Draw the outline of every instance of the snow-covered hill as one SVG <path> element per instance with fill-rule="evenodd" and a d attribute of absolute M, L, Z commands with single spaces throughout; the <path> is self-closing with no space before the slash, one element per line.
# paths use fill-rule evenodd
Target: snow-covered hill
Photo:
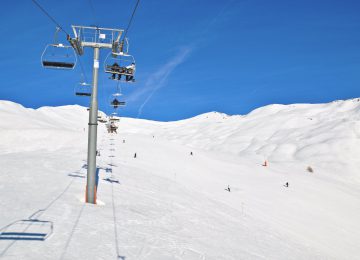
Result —
<path fill-rule="evenodd" d="M 98 159 L 99 177 L 98 195 L 99 205 L 83 204 L 86 178 L 87 110 L 80 106 L 46 107 L 34 110 L 8 101 L 0 101 L 0 162 L 1 168 L 0 195 L 0 258 L 9 259 L 357 259 L 360 252 L 358 245 L 360 238 L 360 173 L 360 160 L 357 155 L 360 151 L 360 103 L 358 99 L 320 104 L 271 105 L 257 109 L 244 116 L 212 112 L 176 122 L 159 122 L 128 118 L 121 118 L 117 135 L 108 134 L 103 123 L 99 125 L 98 142 L 101 155 Z M 266 159 L 268 167 L 261 166 Z M 290 183 L 288 188 L 284 187 L 285 182 Z M 224 190 L 230 185 L 231 192 Z"/>

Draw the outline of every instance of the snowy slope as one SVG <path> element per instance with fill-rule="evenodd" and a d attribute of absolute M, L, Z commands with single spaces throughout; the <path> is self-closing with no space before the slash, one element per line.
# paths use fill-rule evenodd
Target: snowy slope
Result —
<path fill-rule="evenodd" d="M 137 120 L 131 119 L 124 119 L 131 127 L 125 126 L 123 131 L 127 133 L 145 132 L 149 134 L 157 134 L 169 140 L 173 140 L 197 148 L 234 154 L 240 157 L 247 156 L 256 156 L 262 160 L 267 159 L 273 162 L 296 162 L 303 163 L 304 167 L 311 165 L 328 170 L 336 168 L 340 175 L 336 174 L 341 180 L 360 183 L 360 176 L 357 171 L 360 165 L 360 158 L 357 153 L 360 142 L 360 106 L 359 99 L 343 101 L 337 101 L 327 104 L 313 104 L 271 105 L 257 109 L 245 116 L 230 116 L 216 112 L 207 113 L 193 118 L 176 122 L 164 123 L 144 122 L 142 129 L 135 127 Z M 348 175 L 343 178 L 343 174 Z"/>
<path fill-rule="evenodd" d="M 158 122 L 127 118 L 121 118 L 117 135 L 108 134 L 103 123 L 99 125 L 98 142 L 101 155 L 98 159 L 99 176 L 98 205 L 83 204 L 86 177 L 87 110 L 81 106 L 48 107 L 32 110 L 8 101 L 0 101 L 0 161 L 1 169 L 0 194 L 0 258 L 7 259 L 358 259 L 360 234 L 359 158 L 359 116 L 360 102 L 355 99 L 322 104 L 271 105 L 257 109 L 245 116 L 229 116 L 216 111 L 176 122 Z M 306 170 L 309 165 L 315 170 L 312 174 Z M 266 158 L 269 167 L 260 166 Z M 223 190 L 230 184 L 231 192 Z M 289 189 L 282 185 L 289 181 Z M 35 240 L 42 236 L 45 240 Z"/>

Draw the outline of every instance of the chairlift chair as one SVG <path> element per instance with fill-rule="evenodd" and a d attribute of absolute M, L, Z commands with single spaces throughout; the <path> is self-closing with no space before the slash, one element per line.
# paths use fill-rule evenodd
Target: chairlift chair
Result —
<path fill-rule="evenodd" d="M 135 82 L 134 78 L 136 69 L 135 60 L 133 56 L 123 52 L 115 53 L 117 52 L 110 52 L 107 56 L 104 63 L 104 72 L 112 74 L 112 79 L 115 80 L 123 80 L 121 81 L 128 82 Z M 121 79 L 121 75 L 126 76 L 122 79 Z"/>
<path fill-rule="evenodd" d="M 41 59 L 42 65 L 44 68 L 57 69 L 72 69 L 76 66 L 77 58 L 74 49 L 70 46 L 64 45 L 60 43 L 55 43 L 57 44 L 48 44 L 42 54 Z"/>
<path fill-rule="evenodd" d="M 81 82 L 76 86 L 75 91 L 75 95 L 78 96 L 87 96 L 87 97 L 91 96 L 91 84 L 85 82 Z"/>
<path fill-rule="evenodd" d="M 57 69 L 72 69 L 76 66 L 77 58 L 75 51 L 72 46 L 62 44 L 58 42 L 58 34 L 61 28 L 57 27 L 54 36 L 54 43 L 47 45 L 44 50 L 41 57 L 41 63 L 44 68 Z"/>
<path fill-rule="evenodd" d="M 116 97 L 110 102 L 112 103 L 110 103 L 113 108 L 116 109 L 121 106 L 125 106 L 126 102 L 125 104 L 125 101 L 119 101 Z"/>
<path fill-rule="evenodd" d="M 115 125 L 114 121 L 111 121 L 109 125 L 108 126 L 108 132 L 111 133 L 117 133 L 118 126 L 116 125 Z"/>
<path fill-rule="evenodd" d="M 111 117 L 109 119 L 110 124 L 112 122 L 117 122 L 121 120 L 119 118 Z"/>

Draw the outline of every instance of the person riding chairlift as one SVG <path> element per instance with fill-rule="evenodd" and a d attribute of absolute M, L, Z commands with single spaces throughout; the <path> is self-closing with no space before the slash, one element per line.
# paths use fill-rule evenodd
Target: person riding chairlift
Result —
<path fill-rule="evenodd" d="M 112 66 L 111 69 L 113 72 L 120 72 L 120 65 L 119 67 L 118 63 L 115 62 Z M 116 74 L 117 73 L 113 73 L 112 75 L 112 79 L 115 80 Z M 121 74 L 118 74 L 118 80 L 122 79 L 121 78 Z"/>
<path fill-rule="evenodd" d="M 120 102 L 115 98 L 111 103 L 111 104 L 114 108 L 118 108 L 120 104 Z"/>
<path fill-rule="evenodd" d="M 127 66 L 126 67 L 126 73 L 130 74 L 132 75 L 126 75 L 126 81 L 134 81 L 132 82 L 136 81 L 134 79 L 134 73 L 136 69 L 136 67 L 134 61 L 131 65 Z"/>
<path fill-rule="evenodd" d="M 114 122 L 111 122 L 110 127 L 110 133 L 117 133 L 117 128 Z"/>

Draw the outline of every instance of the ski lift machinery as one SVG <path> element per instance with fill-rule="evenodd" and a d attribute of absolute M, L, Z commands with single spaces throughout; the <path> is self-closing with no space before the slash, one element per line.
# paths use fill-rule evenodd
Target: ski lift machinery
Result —
<path fill-rule="evenodd" d="M 44 50 L 41 56 L 41 63 L 44 68 L 55 69 L 72 69 L 76 66 L 77 60 L 77 56 L 72 46 L 66 45 L 58 42 L 58 34 L 60 29 L 61 28 L 57 27 L 54 36 L 54 43 L 47 45 Z"/>

